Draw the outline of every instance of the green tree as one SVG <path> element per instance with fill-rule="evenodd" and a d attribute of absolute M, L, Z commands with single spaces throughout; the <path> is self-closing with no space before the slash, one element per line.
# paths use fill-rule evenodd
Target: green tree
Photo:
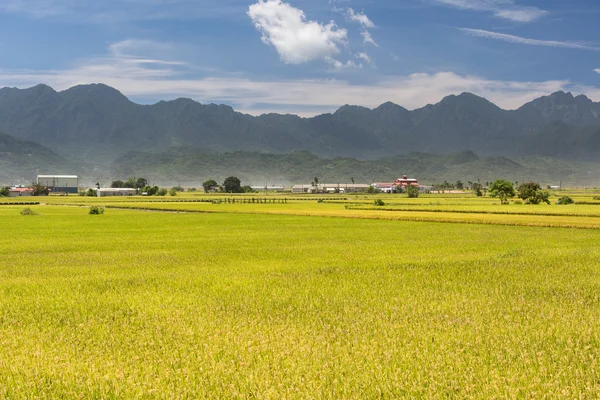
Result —
<path fill-rule="evenodd" d="M 410 198 L 417 198 L 419 195 L 419 186 L 409 185 L 406 189 L 407 196 Z"/>
<path fill-rule="evenodd" d="M 111 183 L 111 188 L 124 188 L 125 182 L 124 182 L 120 180 L 116 180 Z"/>
<path fill-rule="evenodd" d="M 218 188 L 218 184 L 215 180 L 211 179 L 208 179 L 210 180 L 206 180 L 202 185 L 204 189 L 204 192 L 207 193 L 212 190 L 214 190 L 217 186 Z"/>
<path fill-rule="evenodd" d="M 39 183 L 35 182 L 31 186 L 33 190 L 32 195 L 35 196 L 45 196 L 49 195 L 50 191 L 51 190 L 47 187 Z"/>
<path fill-rule="evenodd" d="M 157 196 L 166 196 L 168 194 L 168 190 L 165 188 L 159 188 L 156 193 Z"/>
<path fill-rule="evenodd" d="M 573 199 L 571 197 L 567 196 L 562 196 L 561 199 L 560 197 L 556 203 L 558 205 L 566 205 L 573 204 L 575 203 Z"/>
<path fill-rule="evenodd" d="M 457 180 L 457 181 L 455 185 L 456 189 L 459 190 L 463 190 L 464 188 L 464 184 L 461 180 Z"/>
<path fill-rule="evenodd" d="M 178 192 L 177 188 L 174 187 L 169 190 L 169 195 L 171 196 L 175 196 L 179 193 Z"/>
<path fill-rule="evenodd" d="M 94 188 L 89 188 L 86 192 L 85 196 L 93 197 L 97 196 L 96 190 L 92 189 Z"/>
<path fill-rule="evenodd" d="M 10 193 L 10 188 L 8 187 L 1 187 L 0 190 L 0 197 L 9 197 Z"/>
<path fill-rule="evenodd" d="M 526 182 L 521 184 L 518 188 L 518 197 L 525 201 L 526 203 L 531 204 L 539 204 L 544 201 L 546 204 L 550 204 L 550 199 L 549 201 L 550 193 L 547 191 L 542 189 L 538 183 L 534 182 Z"/>
<path fill-rule="evenodd" d="M 512 183 L 505 180 L 496 180 L 490 185 L 489 192 L 491 197 L 498 197 L 503 205 L 509 203 L 508 199 L 515 197 L 515 191 Z"/>
<path fill-rule="evenodd" d="M 224 191 L 228 193 L 242 193 L 241 182 L 238 178 L 234 176 L 229 176 L 231 177 L 226 178 L 223 184 Z"/>

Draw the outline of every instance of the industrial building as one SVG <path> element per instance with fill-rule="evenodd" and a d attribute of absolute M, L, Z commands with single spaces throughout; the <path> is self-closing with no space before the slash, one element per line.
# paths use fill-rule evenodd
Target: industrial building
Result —
<path fill-rule="evenodd" d="M 137 190 L 132 188 L 102 188 L 100 189 L 96 189 L 96 192 L 98 197 L 121 196 L 134 196 L 137 194 Z"/>
<path fill-rule="evenodd" d="M 17 187 L 13 187 L 9 189 L 9 197 L 18 197 L 29 196 L 33 196 L 33 188 Z"/>
<path fill-rule="evenodd" d="M 37 184 L 45 186 L 49 188 L 51 193 L 78 193 L 78 176 L 74 175 L 38 175 L 36 179 Z"/>
<path fill-rule="evenodd" d="M 297 184 L 292 187 L 292 192 L 295 193 L 363 193 L 368 191 L 369 185 L 365 184 L 357 184 L 335 183 L 327 183 L 323 184 L 319 184 L 315 186 L 310 184 Z"/>

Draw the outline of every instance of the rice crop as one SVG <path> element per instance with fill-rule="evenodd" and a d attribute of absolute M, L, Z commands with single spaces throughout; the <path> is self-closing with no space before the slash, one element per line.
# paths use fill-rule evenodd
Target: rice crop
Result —
<path fill-rule="evenodd" d="M 230 208 L 228 213 L 169 213 L 107 208 L 103 216 L 88 215 L 89 203 L 82 207 L 30 206 L 38 215 L 31 219 L 20 215 L 20 206 L 1 207 L 0 214 L 5 227 L 0 234 L 0 397 L 14 399 L 37 398 L 313 398 L 597 398 L 600 394 L 600 247 L 600 230 L 452 223 L 441 224 L 421 222 L 335 217 L 335 213 L 352 212 L 336 204 L 303 203 L 256 205 L 263 213 L 236 212 L 252 205 L 176 204 L 189 209 Z M 325 218 L 264 213 L 270 208 L 322 211 Z M 514 218 L 552 218 L 520 215 Z"/>

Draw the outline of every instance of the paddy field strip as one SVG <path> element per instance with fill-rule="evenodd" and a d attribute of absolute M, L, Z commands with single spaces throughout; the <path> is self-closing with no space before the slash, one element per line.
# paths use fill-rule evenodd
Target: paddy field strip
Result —
<path fill-rule="evenodd" d="M 3 228 L 0 239 L 0 398 L 355 398 L 359 397 L 466 398 L 597 398 L 600 394 L 600 254 L 599 206 L 496 206 L 493 200 L 465 196 L 410 199 L 379 195 L 391 208 L 414 207 L 416 211 L 354 210 L 352 206 L 370 208 L 374 197 L 350 196 L 318 204 L 318 197 L 281 203 L 166 203 L 135 199 L 102 199 L 67 196 L 43 199 L 44 204 L 28 206 L 39 215 L 22 216 L 20 205 L 0 205 Z M 107 208 L 104 215 L 88 215 L 88 204 L 136 209 Z M 405 214 L 422 217 L 419 213 L 431 213 L 431 222 L 396 220 Z M 558 227 L 525 226 L 555 217 Z M 186 196 L 177 199 L 224 199 L 218 196 Z M 495 209 L 520 211 L 509 215 L 493 213 Z M 539 215 L 543 207 L 550 211 L 561 215 Z M 568 228 L 575 221 L 588 229 Z M 450 212 L 471 207 L 473 213 Z"/>

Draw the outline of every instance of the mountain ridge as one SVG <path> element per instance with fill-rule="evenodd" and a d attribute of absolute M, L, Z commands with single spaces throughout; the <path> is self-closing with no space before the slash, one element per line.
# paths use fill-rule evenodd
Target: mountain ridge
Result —
<path fill-rule="evenodd" d="M 561 91 L 533 100 L 514 110 L 505 110 L 484 98 L 467 92 L 444 97 L 440 102 L 412 110 L 388 101 L 374 108 L 345 105 L 334 112 L 321 114 L 310 118 L 287 114 L 272 113 L 255 116 L 238 112 L 228 105 L 202 104 L 186 97 L 144 105 L 133 102 L 116 89 L 103 84 L 80 85 L 58 92 L 46 85 L 40 84 L 28 89 L 0 88 L 0 129 L 18 138 L 39 143 L 66 157 L 105 164 L 129 151 L 163 151 L 171 147 L 185 146 L 200 147 L 212 152 L 249 151 L 280 153 L 307 151 L 322 157 L 349 157 L 372 159 L 415 151 L 442 153 L 470 150 L 486 156 L 515 156 L 527 149 L 535 154 L 536 148 L 529 142 L 550 123 L 558 121 L 577 127 L 589 125 L 600 126 L 600 105 L 583 95 L 576 96 Z"/>

